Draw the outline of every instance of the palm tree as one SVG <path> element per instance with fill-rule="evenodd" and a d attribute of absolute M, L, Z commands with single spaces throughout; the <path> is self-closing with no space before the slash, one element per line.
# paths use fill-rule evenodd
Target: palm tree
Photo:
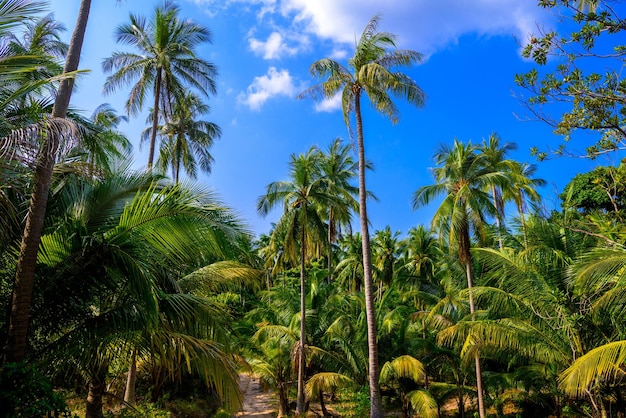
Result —
<path fill-rule="evenodd" d="M 492 185 L 500 183 L 503 174 L 492 170 L 483 156 L 477 153 L 477 148 L 470 143 L 464 144 L 456 139 L 451 147 L 441 146 L 435 155 L 435 160 L 438 166 L 432 170 L 436 184 L 418 188 L 413 197 L 413 208 L 416 209 L 431 202 L 435 198 L 443 194 L 444 199 L 434 215 L 432 223 L 434 229 L 438 230 L 441 237 L 447 237 L 451 249 L 456 248 L 460 261 L 465 267 L 469 296 L 470 312 L 473 316 L 475 309 L 473 293 L 472 262 L 472 257 L 470 252 L 472 231 L 479 236 L 483 233 L 485 214 L 496 216 L 496 210 L 485 190 L 490 190 Z M 482 393 L 482 381 L 479 355 L 477 353 L 475 357 L 479 411 L 481 418 L 485 416 Z"/>
<path fill-rule="evenodd" d="M 341 226 L 346 226 L 350 227 L 352 213 L 358 211 L 358 203 L 355 197 L 358 193 L 358 188 L 352 185 L 351 181 L 357 176 L 358 162 L 355 162 L 351 155 L 351 146 L 348 144 L 343 145 L 341 139 L 336 138 L 329 146 L 326 152 L 322 156 L 320 167 L 322 174 L 326 179 L 334 194 L 343 198 L 344 202 L 340 205 L 328 208 L 328 258 L 327 262 L 328 270 L 328 281 L 331 282 L 333 277 L 333 255 L 332 248 L 337 239 Z"/>
<path fill-rule="evenodd" d="M 490 167 L 492 171 L 497 171 L 508 175 L 513 169 L 515 162 L 506 158 L 509 152 L 517 149 L 517 144 L 505 142 L 501 145 L 500 138 L 496 133 L 492 133 L 487 140 L 483 140 L 479 150 L 484 157 L 486 162 Z M 502 232 L 504 227 L 504 207 L 505 201 L 504 196 L 511 196 L 512 181 L 504 182 L 502 185 L 490 184 L 490 191 L 492 195 L 493 203 L 496 209 L 496 216 L 495 216 L 499 248 L 503 248 Z"/>
<path fill-rule="evenodd" d="M 163 116 L 163 120 L 168 120 L 172 115 L 173 101 L 182 97 L 184 92 L 184 85 L 191 86 L 204 95 L 214 94 L 216 90 L 215 79 L 217 75 L 217 69 L 213 64 L 197 57 L 193 49 L 203 43 L 211 41 L 211 32 L 206 28 L 190 21 L 179 19 L 179 7 L 168 0 L 164 0 L 162 4 L 156 7 L 154 17 L 148 22 L 142 17 L 130 14 L 130 23 L 120 25 L 116 30 L 116 41 L 136 48 L 139 52 L 114 52 L 112 56 L 104 60 L 102 66 L 104 72 L 113 72 L 107 79 L 104 86 L 104 92 L 108 94 L 129 83 L 135 81 L 126 104 L 127 115 L 136 115 L 143 109 L 146 96 L 151 90 L 153 96 L 153 112 L 148 161 L 148 167 L 152 167 L 154 156 L 159 117 Z"/>
<path fill-rule="evenodd" d="M 50 129 L 43 137 L 42 143 L 38 151 L 32 184 L 33 184 L 18 260 L 10 314 L 7 347 L 5 360 L 19 362 L 25 357 L 30 309 L 34 284 L 35 270 L 45 215 L 52 174 L 58 148 L 61 130 Z M 83 41 L 90 10 L 91 0 L 81 0 L 77 21 L 69 46 L 63 74 L 74 73 L 78 68 Z M 66 118 L 74 82 L 73 77 L 66 77 L 61 80 L 51 115 L 52 121 Z M 41 4 L 18 0 L 9 2 L 3 11 L 7 12 L 3 23 L 10 22 L 15 16 L 28 17 L 28 13 L 37 13 L 41 8 Z M 10 27 L 4 23 L 2 29 Z"/>
<path fill-rule="evenodd" d="M 359 232 L 349 236 L 340 241 L 340 260 L 336 267 L 336 279 L 338 284 L 344 292 L 349 293 L 361 292 L 362 288 L 364 267 L 363 266 L 363 261 L 362 240 Z"/>
<path fill-rule="evenodd" d="M 391 96 L 401 97 L 416 106 L 422 106 L 424 102 L 424 93 L 412 79 L 403 73 L 393 71 L 395 67 L 406 66 L 422 61 L 422 55 L 415 51 L 390 49 L 396 47 L 395 36 L 390 33 L 376 31 L 381 17 L 377 15 L 372 18 L 366 26 L 356 46 L 355 54 L 348 62 L 349 69 L 328 57 L 311 64 L 310 71 L 314 77 L 326 80 L 302 93 L 299 97 L 311 97 L 315 99 L 329 99 L 340 93 L 342 97 L 342 111 L 346 125 L 350 127 L 350 116 L 354 113 L 358 145 L 360 225 L 363 243 L 364 277 L 368 319 L 368 338 L 371 407 L 370 416 L 377 418 L 383 416 L 379 383 L 378 352 L 376 342 L 376 325 L 372 279 L 371 252 L 366 203 L 367 197 L 365 175 L 366 165 L 361 107 L 361 98 L 365 93 L 375 109 L 396 123 L 399 112 Z"/>
<path fill-rule="evenodd" d="M 395 388 L 400 394 L 403 418 L 409 418 L 409 404 L 413 404 L 413 408 L 420 412 L 420 416 L 427 417 L 437 417 L 437 405 L 435 401 L 428 392 L 421 390 L 415 390 L 407 393 L 401 383 L 402 379 L 409 379 L 416 383 L 418 383 L 424 379 L 426 375 L 424 366 L 420 361 L 409 355 L 401 355 L 385 363 L 381 370 L 381 381 Z"/>
<path fill-rule="evenodd" d="M 80 161 L 86 165 L 86 169 L 92 173 L 110 172 L 114 170 L 113 164 L 118 164 L 128 158 L 132 150 L 132 144 L 124 134 L 117 130 L 119 124 L 128 120 L 126 116 L 121 116 L 109 104 L 105 103 L 97 106 L 88 119 L 73 112 L 67 116 L 76 124 L 82 135 L 80 142 L 59 159 L 64 162 L 75 163 Z"/>
<path fill-rule="evenodd" d="M 160 129 L 161 134 L 167 138 L 161 147 L 157 164 L 166 172 L 167 166 L 171 166 L 174 182 L 179 182 L 181 164 L 189 176 L 195 179 L 197 174 L 197 164 L 205 173 L 210 173 L 213 158 L 209 151 L 215 139 L 221 137 L 221 129 L 214 123 L 202 120 L 197 120 L 198 117 L 209 112 L 209 106 L 205 104 L 193 93 L 188 92 L 175 101 L 172 116 Z"/>
<path fill-rule="evenodd" d="M 36 20 L 24 22 L 24 32 L 15 31 L 6 38 L 8 42 L 7 51 L 14 56 L 40 56 L 40 64 L 36 67 L 35 71 L 24 74 L 26 82 L 38 85 L 37 81 L 51 78 L 61 74 L 63 68 L 60 62 L 67 55 L 68 45 L 61 40 L 61 34 L 66 30 L 65 26 L 54 20 L 53 14 L 49 14 Z M 43 88 L 47 89 L 52 97 L 56 90 L 56 83 L 47 83 L 24 97 L 20 101 L 37 94 Z"/>
<path fill-rule="evenodd" d="M 226 257 L 229 250 L 244 232 L 234 216 L 208 193 L 154 182 L 158 179 L 152 173 L 132 174 L 116 174 L 97 181 L 78 179 L 67 183 L 56 201 L 53 222 L 58 226 L 42 238 L 42 251 L 40 262 L 48 269 L 47 288 L 43 293 L 45 306 L 37 321 L 44 331 L 47 324 L 60 331 L 49 354 L 62 364 L 78 365 L 85 376 L 89 387 L 86 417 L 102 416 L 102 396 L 109 367 L 113 360 L 123 358 L 137 346 L 140 356 L 147 356 L 174 376 L 185 371 L 197 373 L 233 406 L 238 403 L 235 364 L 229 354 L 227 341 L 222 338 L 227 319 L 205 299 L 182 292 L 176 276 L 206 260 Z M 52 333 L 40 332 L 45 337 Z M 70 298 L 66 289 L 72 289 Z M 187 367 L 181 367 L 181 360 Z"/>
<path fill-rule="evenodd" d="M 378 280 L 378 300 L 382 299 L 383 292 L 390 287 L 395 277 L 396 269 L 396 264 L 399 257 L 399 239 L 400 231 L 391 232 L 391 229 L 388 225 L 386 228 L 375 232 L 373 239 L 373 250 L 372 250 L 376 275 Z"/>
<path fill-rule="evenodd" d="M 323 238 L 325 227 L 319 211 L 319 207 L 331 207 L 340 203 L 339 197 L 333 194 L 325 178 L 321 177 L 319 171 L 320 151 L 313 147 L 305 154 L 297 156 L 292 154 L 290 164 L 290 173 L 291 181 L 279 181 L 268 184 L 266 194 L 258 199 L 257 208 L 258 212 L 265 215 L 282 202 L 284 211 L 276 227 L 273 235 L 284 233 L 284 252 L 291 261 L 300 260 L 301 320 L 299 356 L 297 413 L 305 413 L 304 377 L 305 369 L 306 309 L 306 260 L 309 252 L 316 243 L 324 242 Z"/>
<path fill-rule="evenodd" d="M 417 227 L 413 227 L 409 229 L 407 238 L 401 243 L 402 253 L 397 279 L 401 286 L 406 286 L 410 288 L 419 288 L 417 280 L 421 280 L 430 285 L 435 277 L 437 261 L 440 251 L 436 237 L 428 230 L 421 225 Z"/>
<path fill-rule="evenodd" d="M 34 21 L 24 21 L 25 29 L 21 37 L 15 32 L 9 34 L 8 39 L 10 42 L 9 47 L 13 53 L 20 55 L 34 55 L 41 53 L 60 59 L 64 58 L 68 51 L 68 45 L 61 40 L 61 33 L 65 31 L 66 27 L 59 22 L 55 21 L 53 14 L 49 14 Z"/>
<path fill-rule="evenodd" d="M 540 196 L 536 188 L 546 185 L 546 181 L 542 179 L 533 177 L 536 171 L 536 166 L 528 163 L 516 163 L 512 167 L 511 174 L 513 186 L 510 190 L 511 195 L 504 197 L 515 202 L 520 218 L 525 245 L 528 242 L 526 222 L 525 218 L 526 214 L 526 202 L 528 201 L 534 204 L 540 202 Z"/>
<path fill-rule="evenodd" d="M 247 314 L 247 318 L 260 325 L 251 338 L 252 346 L 249 354 L 250 358 L 249 363 L 255 373 L 259 375 L 263 382 L 270 385 L 276 389 L 279 397 L 279 417 L 286 417 L 289 413 L 288 385 L 291 379 L 293 364 L 292 353 L 300 351 L 293 348 L 298 342 L 298 316 L 297 291 L 291 287 L 276 287 L 271 290 L 265 291 L 260 294 L 261 298 L 259 305 Z"/>

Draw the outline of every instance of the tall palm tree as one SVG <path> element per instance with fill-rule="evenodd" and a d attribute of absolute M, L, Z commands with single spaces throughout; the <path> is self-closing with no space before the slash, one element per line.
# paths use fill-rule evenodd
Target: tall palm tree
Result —
<path fill-rule="evenodd" d="M 128 158 L 132 150 L 132 144 L 124 134 L 117 130 L 120 123 L 128 120 L 126 116 L 120 115 L 109 104 L 105 103 L 97 106 L 88 119 L 72 112 L 68 117 L 76 124 L 82 135 L 80 142 L 69 151 L 63 158 L 71 162 L 80 161 L 84 162 L 93 173 L 106 171 L 110 172 L 114 170 L 113 164 L 117 164 Z"/>
<path fill-rule="evenodd" d="M 175 182 L 179 181 L 181 165 L 191 178 L 196 178 L 198 165 L 203 172 L 210 173 L 213 158 L 210 149 L 215 139 L 221 137 L 221 129 L 214 123 L 197 119 L 202 115 L 209 113 L 209 106 L 204 103 L 193 93 L 188 92 L 175 101 L 171 116 L 160 129 L 161 134 L 167 138 L 162 144 L 157 164 L 165 171 L 171 165 L 173 178 Z"/>
<path fill-rule="evenodd" d="M 501 143 L 499 135 L 492 133 L 487 140 L 483 141 L 479 149 L 486 161 L 493 171 L 498 171 L 506 175 L 510 173 L 513 169 L 515 162 L 506 158 L 509 152 L 517 149 L 517 145 L 513 143 Z M 508 182 L 504 182 L 501 186 L 494 184 L 489 185 L 493 201 L 496 210 L 496 216 L 495 216 L 499 248 L 503 248 L 502 232 L 504 227 L 504 212 L 505 196 L 511 196 L 512 181 Z"/>
<path fill-rule="evenodd" d="M 560 225 L 556 220 L 534 219 L 528 226 L 528 244 L 517 251 L 510 249 L 500 251 L 488 248 L 476 248 L 473 256 L 478 259 L 485 272 L 485 286 L 474 289 L 489 309 L 488 319 L 457 325 L 470 331 L 466 353 L 475 352 L 478 345 L 482 355 L 503 361 L 513 367 L 512 358 L 519 358 L 524 365 L 537 364 L 541 366 L 537 375 L 525 382 L 553 396 L 554 415 L 559 416 L 562 405 L 563 392 L 559 390 L 557 378 L 575 359 L 580 358 L 595 344 L 623 336 L 622 327 L 618 325 L 623 320 L 614 314 L 623 312 L 623 305 L 620 301 L 618 310 L 611 312 L 608 306 L 598 302 L 605 297 L 604 291 L 611 288 L 608 282 L 615 282 L 615 276 L 605 276 L 606 271 L 616 271 L 610 252 L 590 251 L 591 240 Z M 610 313 L 611 321 L 605 315 L 600 325 L 592 318 L 601 312 Z M 592 403 L 601 390 L 597 388 L 586 393 Z M 583 254 L 587 254 L 587 262 L 578 262 Z M 458 330 L 449 329 L 449 336 Z"/>
<path fill-rule="evenodd" d="M 22 55 L 33 55 L 36 53 L 43 53 L 62 60 L 68 52 L 68 45 L 61 40 L 61 33 L 65 31 L 66 27 L 61 23 L 56 21 L 53 14 L 49 14 L 34 21 L 28 21 L 24 22 L 25 30 L 20 37 L 17 32 L 10 33 L 8 38 L 10 42 L 9 47 L 12 51 Z"/>
<path fill-rule="evenodd" d="M 402 253 L 397 281 L 403 286 L 411 288 L 419 288 L 415 280 L 422 280 L 427 283 L 432 283 L 435 275 L 437 262 L 440 251 L 436 238 L 431 232 L 420 224 L 419 226 L 410 228 L 407 236 L 401 245 Z"/>
<path fill-rule="evenodd" d="M 455 140 L 452 147 L 442 145 L 434 157 L 438 166 L 432 170 L 436 184 L 420 187 L 413 196 L 413 208 L 416 209 L 431 202 L 435 198 L 443 194 L 444 199 L 437 210 L 432 221 L 433 228 L 438 230 L 441 237 L 447 237 L 451 249 L 456 249 L 460 261 L 465 267 L 469 296 L 470 312 L 473 316 L 475 309 L 473 291 L 471 244 L 472 230 L 478 237 L 482 234 L 486 214 L 496 216 L 496 210 L 486 191 L 490 190 L 492 185 L 500 183 L 503 177 L 499 172 L 494 172 L 483 156 L 477 153 L 477 147 Z M 483 401 L 480 359 L 477 353 L 475 359 L 479 411 L 481 418 L 485 416 Z"/>
<path fill-rule="evenodd" d="M 25 356 L 27 340 L 27 334 L 37 258 L 46 209 L 52 174 L 59 143 L 59 136 L 63 130 L 50 129 L 43 137 L 37 156 L 33 179 L 33 185 L 18 261 L 10 315 L 6 356 L 6 361 L 21 361 Z M 65 74 L 74 73 L 78 68 L 83 41 L 90 10 L 91 0 L 81 0 L 77 21 L 70 43 L 63 72 Z M 74 78 L 66 77 L 61 80 L 51 115 L 51 120 L 65 119 L 73 88 Z M 6 4 L 11 7 L 9 16 L 19 16 L 21 13 L 13 13 L 22 7 L 22 13 L 26 12 L 34 13 L 40 10 L 42 4 L 23 1 L 10 1 Z M 21 16 L 29 16 L 26 13 Z M 2 25 L 3 29 L 8 26 Z"/>
<path fill-rule="evenodd" d="M 520 218 L 525 245 L 528 240 L 527 234 L 526 219 L 525 220 L 527 201 L 533 204 L 539 203 L 541 199 L 536 187 L 545 186 L 546 181 L 542 179 L 533 177 L 536 171 L 536 166 L 532 164 L 516 162 L 512 167 L 511 173 L 513 186 L 510 191 L 511 195 L 504 197 L 515 202 Z"/>
<path fill-rule="evenodd" d="M 127 115 L 136 115 L 143 109 L 146 96 L 151 92 L 153 96 L 153 113 L 148 160 L 147 167 L 152 167 L 154 156 L 159 117 L 164 116 L 163 121 L 172 117 L 173 100 L 182 97 L 185 85 L 191 86 L 204 95 L 215 94 L 217 70 L 213 64 L 196 56 L 194 49 L 200 44 L 211 41 L 211 32 L 203 26 L 179 18 L 179 7 L 168 0 L 164 0 L 156 9 L 152 19 L 148 22 L 145 18 L 131 14 L 129 23 L 120 25 L 115 34 L 117 42 L 135 47 L 138 52 L 114 52 L 112 56 L 104 60 L 102 65 L 104 73 L 112 72 L 105 82 L 104 91 L 108 95 L 123 86 L 135 81 L 126 104 Z"/>
<path fill-rule="evenodd" d="M 13 31 L 6 39 L 8 41 L 7 50 L 11 54 L 17 56 L 39 56 L 41 61 L 35 71 L 25 74 L 26 81 L 32 83 L 37 83 L 38 80 L 47 79 L 59 75 L 63 69 L 61 62 L 66 56 L 68 49 L 68 45 L 60 39 L 62 34 L 66 29 L 65 26 L 54 20 L 53 14 L 49 14 L 36 20 L 28 20 L 24 22 L 24 31 Z M 52 97 L 57 87 L 56 83 L 47 83 L 23 98 L 30 97 L 39 92 L 43 89 L 47 89 Z"/>
<path fill-rule="evenodd" d="M 364 267 L 363 269 L 363 256 L 361 235 L 358 232 L 354 234 L 343 238 L 340 242 L 340 260 L 336 267 L 336 276 L 337 282 L 344 292 L 349 293 L 361 292 L 362 288 Z"/>
<path fill-rule="evenodd" d="M 378 352 L 376 342 L 376 326 L 372 276 L 370 239 L 366 203 L 367 197 L 365 176 L 366 164 L 361 106 L 361 97 L 366 94 L 374 108 L 395 123 L 400 112 L 392 100 L 393 96 L 403 98 L 413 105 L 422 106 L 424 102 L 424 93 L 414 81 L 404 73 L 392 71 L 397 67 L 409 66 L 422 60 L 422 55 L 416 51 L 391 49 L 396 47 L 395 36 L 390 33 L 377 31 L 381 17 L 377 15 L 372 18 L 366 26 L 356 46 L 355 54 L 348 62 L 348 69 L 333 59 L 325 58 L 315 62 L 309 67 L 312 76 L 326 80 L 302 93 L 299 97 L 311 97 L 315 99 L 329 99 L 340 93 L 342 98 L 342 110 L 345 123 L 349 128 L 351 114 L 355 117 L 358 148 L 359 172 L 359 185 L 360 225 L 363 243 L 364 274 L 368 321 L 368 339 L 371 407 L 370 416 L 378 418 L 383 416 L 379 383 L 379 375 Z"/>
<path fill-rule="evenodd" d="M 378 300 L 382 299 L 383 292 L 390 287 L 395 277 L 396 268 L 396 264 L 399 257 L 399 241 L 400 232 L 396 231 L 392 233 L 391 228 L 388 226 L 382 230 L 376 231 L 372 240 L 373 246 L 372 250 L 378 285 Z"/>
<path fill-rule="evenodd" d="M 306 323 L 306 260 L 312 246 L 323 241 L 325 226 L 319 210 L 320 207 L 330 207 L 339 204 L 339 198 L 332 193 L 325 178 L 320 176 L 319 168 L 320 156 L 320 151 L 313 147 L 305 154 L 297 156 L 292 154 L 290 164 L 290 181 L 279 181 L 268 184 L 266 194 L 258 198 L 257 207 L 258 212 L 265 215 L 279 204 L 283 203 L 283 214 L 277 224 L 274 234 L 285 233 L 283 250 L 287 257 L 293 261 L 299 260 L 300 265 L 301 319 L 299 355 L 297 413 L 305 413 L 305 395 L 304 388 Z"/>
<path fill-rule="evenodd" d="M 321 173 L 327 180 L 329 186 L 336 195 L 342 197 L 344 201 L 342 205 L 328 207 L 328 258 L 327 262 L 328 274 L 328 281 L 331 282 L 333 277 L 333 245 L 336 241 L 341 227 L 346 225 L 350 228 L 350 222 L 352 217 L 352 213 L 358 211 L 358 203 L 355 198 L 358 194 L 358 188 L 351 183 L 357 177 L 358 163 L 352 157 L 352 150 L 350 144 L 343 144 L 340 138 L 336 138 L 329 146 L 324 154 L 320 165 Z"/>

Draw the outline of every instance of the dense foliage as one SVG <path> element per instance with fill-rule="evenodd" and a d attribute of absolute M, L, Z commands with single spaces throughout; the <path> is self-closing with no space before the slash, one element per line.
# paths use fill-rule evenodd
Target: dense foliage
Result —
<path fill-rule="evenodd" d="M 441 145 L 434 157 L 433 184 L 416 186 L 412 206 L 438 205 L 430 225 L 395 232 L 388 226 L 366 235 L 351 230 L 358 212 L 367 226 L 363 201 L 374 196 L 365 187 L 363 174 L 370 164 L 341 139 L 290 157 L 288 178 L 272 182 L 258 199 L 259 213 L 282 208 L 282 215 L 271 231 L 254 239 L 234 213 L 205 188 L 181 178 L 181 168 L 193 179 L 197 168 L 208 171 L 212 158 L 208 148 L 220 135 L 219 126 L 198 118 L 207 114 L 206 97 L 214 92 L 216 68 L 192 54 L 194 45 L 210 40 L 208 30 L 179 17 L 180 10 L 168 1 L 154 10 L 153 24 L 187 36 L 184 51 L 150 44 L 153 27 L 132 24 L 146 21 L 137 15 L 117 30 L 119 39 L 143 50 L 172 52 L 172 59 L 197 57 L 197 84 L 161 64 L 159 53 L 144 62 L 134 53 L 116 53 L 105 65 L 112 73 L 108 88 L 124 88 L 126 70 L 136 76 L 154 68 L 164 79 L 138 78 L 126 110 L 140 109 L 146 96 L 155 101 L 146 135 L 160 150 L 157 162 L 141 173 L 129 169 L 130 142 L 117 128 L 123 118 L 105 104 L 88 117 L 72 112 L 51 119 L 68 48 L 59 39 L 61 29 L 38 2 L 0 0 L 0 64 L 0 86 L 0 311 L 0 335 L 4 359 L 0 373 L 1 416 L 64 416 L 70 414 L 62 395 L 82 398 L 84 416 L 147 416 L 191 415 L 189 403 L 218 416 L 232 414 L 242 404 L 238 374 L 253 371 L 276 395 L 279 415 L 303 412 L 315 402 L 326 417 L 336 409 L 349 416 L 379 415 L 384 410 L 427 417 L 482 415 L 489 416 L 617 416 L 626 409 L 625 359 L 626 230 L 623 226 L 625 164 L 603 167 L 575 176 L 562 193 L 561 210 L 544 213 L 538 188 L 546 182 L 534 176 L 535 166 L 509 158 L 516 145 L 504 142 L 494 133 L 478 144 L 457 139 Z M 352 114 L 360 131 L 360 93 L 365 92 L 378 110 L 395 121 L 397 114 L 387 90 L 421 106 L 424 93 L 400 72 L 378 79 L 361 79 L 362 74 L 393 64 L 407 65 L 421 58 L 413 51 L 382 52 L 395 43 L 392 34 L 376 32 L 377 16 L 368 25 L 348 68 L 363 70 L 353 73 L 331 59 L 314 63 L 313 74 L 329 78 L 303 94 L 319 98 L 341 90 L 344 96 L 344 116 L 349 125 Z M 597 130 L 604 136 L 591 154 L 620 147 L 623 121 L 623 83 L 614 71 L 603 77 L 583 75 L 567 66 L 559 69 L 566 78 L 520 76 L 520 84 L 540 91 L 533 104 L 564 97 L 575 106 L 555 125 L 562 134 L 578 128 Z M 540 1 L 540 6 L 567 11 L 581 27 L 568 38 L 550 34 L 532 40 L 525 52 L 543 64 L 551 51 L 579 42 L 590 52 L 602 38 L 624 29 L 607 2 Z M 21 276 L 20 250 L 38 178 L 34 173 L 47 158 L 53 161 L 33 270 L 34 274 L 25 327 L 11 326 Z M 23 332 L 25 346 L 16 350 L 14 331 Z M 613 45 L 616 57 L 623 57 L 623 46 Z M 25 363 L 10 362 L 16 353 L 24 356 Z M 380 404 L 372 407 L 372 396 L 380 396 Z M 571 66 L 581 57 L 569 54 Z M 570 96 L 584 87 L 587 94 Z"/>

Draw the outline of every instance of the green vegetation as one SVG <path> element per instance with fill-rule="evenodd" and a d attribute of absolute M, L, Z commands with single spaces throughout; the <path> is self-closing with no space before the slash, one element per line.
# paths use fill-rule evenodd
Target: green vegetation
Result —
<path fill-rule="evenodd" d="M 346 69 L 329 58 L 315 62 L 310 71 L 323 82 L 302 94 L 319 99 L 342 93 L 344 121 L 357 123 L 358 158 L 341 139 L 290 157 L 288 179 L 271 182 L 257 201 L 260 214 L 282 207 L 281 217 L 269 233 L 254 239 L 241 220 L 206 189 L 180 179 L 181 167 L 191 178 L 212 164 L 209 147 L 221 135 L 218 125 L 198 119 L 209 111 L 205 99 L 214 92 L 216 67 L 194 55 L 193 47 L 210 39 L 207 29 L 179 17 L 179 9 L 167 1 L 155 9 L 152 26 L 138 15 L 117 30 L 118 41 L 137 47 L 145 54 L 118 53 L 104 61 L 111 73 L 106 89 L 121 88 L 134 79 L 126 113 L 133 115 L 149 95 L 155 101 L 147 133 L 152 149 L 160 144 L 159 160 L 143 173 L 129 169 L 130 142 L 116 129 L 122 117 L 105 104 L 88 117 L 67 110 L 81 46 L 60 44 L 59 27 L 38 2 L 0 1 L 0 37 L 7 46 L 0 51 L 0 73 L 0 299 L 3 362 L 0 371 L 0 411 L 6 417 L 67 416 L 104 417 L 231 416 L 243 403 L 237 374 L 251 371 L 276 394 L 280 417 L 319 406 L 320 413 L 380 417 L 389 410 L 408 416 L 617 416 L 626 409 L 626 310 L 626 230 L 623 223 L 625 165 L 601 167 L 574 177 L 561 195 L 561 210 L 543 213 L 534 165 L 509 158 L 515 144 L 502 142 L 495 132 L 478 145 L 456 139 L 440 146 L 434 157 L 433 184 L 416 186 L 412 207 L 438 204 L 430 225 L 399 232 L 386 227 L 369 234 L 365 200 L 374 196 L 366 188 L 360 99 L 364 93 L 377 110 L 395 122 L 398 113 L 391 96 L 422 106 L 424 94 L 412 80 L 390 69 L 420 61 L 416 51 L 395 51 L 394 35 L 377 32 L 378 16 L 369 22 Z M 623 83 L 600 103 L 589 101 L 599 93 L 588 85 L 595 80 L 567 72 L 567 80 L 538 82 L 531 73 L 517 80 L 528 88 L 540 88 L 537 104 L 585 85 L 590 95 L 573 98 L 574 108 L 556 125 L 563 134 L 577 128 L 602 130 L 604 140 L 590 154 L 620 147 L 623 110 Z M 582 26 L 571 38 L 591 51 L 598 35 L 624 30 L 595 2 L 541 2 L 544 7 L 577 8 L 573 18 Z M 541 63 L 550 49 L 570 44 L 550 34 L 533 40 L 525 52 Z M 84 33 L 90 2 L 83 0 L 76 31 Z M 175 45 L 153 43 L 156 29 Z M 352 233 L 351 224 L 358 212 L 362 233 Z M 164 63 L 183 62 L 174 69 Z"/>

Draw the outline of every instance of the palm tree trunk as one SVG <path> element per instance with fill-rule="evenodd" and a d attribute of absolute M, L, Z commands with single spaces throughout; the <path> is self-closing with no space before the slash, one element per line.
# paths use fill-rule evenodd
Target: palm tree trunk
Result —
<path fill-rule="evenodd" d="M 496 223 L 498 238 L 499 245 L 499 249 L 502 250 L 503 248 L 503 243 L 502 234 L 501 227 L 502 229 L 501 222 L 501 206 L 497 196 L 496 189 L 493 185 L 491 190 L 495 208 L 496 208 Z"/>
<path fill-rule="evenodd" d="M 286 387 L 284 382 L 279 382 L 277 386 L 278 386 L 279 403 L 279 411 L 278 418 L 289 416 L 289 405 L 287 391 Z"/>
<path fill-rule="evenodd" d="M 320 389 L 318 394 L 320 403 L 320 408 L 324 417 L 327 417 L 332 416 L 328 411 L 325 404 L 324 397 L 324 391 Z"/>
<path fill-rule="evenodd" d="M 477 387 L 478 406 L 480 418 L 485 418 L 485 412 L 483 399 L 482 374 L 481 370 L 480 357 L 478 353 L 475 353 L 475 368 Z M 466 261 L 466 273 L 468 285 L 468 289 L 470 308 L 470 312 L 472 315 L 472 319 L 475 311 L 472 288 L 473 288 L 472 280 L 471 265 L 471 255 L 468 253 L 467 257 L 469 257 Z"/>
<path fill-rule="evenodd" d="M 158 126 L 159 103 L 162 78 L 162 69 L 159 67 L 157 71 L 154 89 L 154 100 L 152 120 L 152 129 L 150 137 L 150 143 L 148 159 L 147 168 L 151 169 L 153 165 L 154 156 L 155 152 L 156 138 Z"/>
<path fill-rule="evenodd" d="M 33 179 L 33 188 L 27 213 L 17 266 L 7 338 L 6 362 L 18 362 L 24 359 L 26 351 L 27 337 L 37 258 L 47 206 L 47 200 L 59 143 L 59 137 L 55 134 L 46 134 L 36 160 L 36 166 Z M 91 0 L 82 0 L 75 28 L 70 43 L 63 74 L 73 72 L 78 69 L 84 36 L 89 16 Z M 51 115 L 52 118 L 65 118 L 67 113 L 74 83 L 73 77 L 61 80 Z"/>
<path fill-rule="evenodd" d="M 305 410 L 304 382 L 305 374 L 305 344 L 306 328 L 305 324 L 306 316 L 306 300 L 305 277 L 306 238 L 304 225 L 302 225 L 301 238 L 301 256 L 300 277 L 301 315 L 300 338 L 300 346 L 298 364 L 298 387 L 296 412 L 299 414 L 304 414 Z M 306 211 L 306 208 L 302 209 Z"/>
<path fill-rule="evenodd" d="M 360 224 L 362 236 L 362 246 L 364 273 L 364 285 L 366 308 L 368 339 L 369 373 L 370 395 L 370 401 L 371 405 L 370 414 L 370 418 L 383 418 L 383 412 L 379 380 L 380 371 L 378 361 L 377 332 L 372 277 L 371 252 L 366 203 L 367 198 L 365 176 L 366 166 L 362 120 L 360 109 L 360 91 L 356 93 L 355 102 L 355 115 L 356 119 L 359 161 L 359 206 Z"/>
<path fill-rule="evenodd" d="M 103 418 L 103 412 L 102 408 L 103 404 L 103 398 L 104 390 L 105 386 L 104 381 L 99 381 L 93 380 L 89 382 L 88 393 L 86 404 L 86 409 L 85 418 Z"/>
<path fill-rule="evenodd" d="M 524 246 L 526 247 L 528 246 L 527 231 L 525 220 L 524 207 L 524 197 L 523 193 L 520 189 L 519 192 L 519 197 L 518 210 L 522 227 L 523 234 L 524 240 Z"/>
<path fill-rule="evenodd" d="M 328 252 L 327 269 L 328 267 L 327 283 L 332 283 L 332 278 L 333 274 L 332 269 L 332 253 L 333 255 L 332 248 L 333 240 L 334 218 L 333 209 L 332 206 L 329 210 L 328 238 Z"/>
<path fill-rule="evenodd" d="M 131 361 L 128 372 L 127 381 L 124 397 L 124 401 L 129 404 L 133 405 L 136 400 L 136 389 L 137 367 L 137 352 L 134 347 L 131 357 Z"/>

